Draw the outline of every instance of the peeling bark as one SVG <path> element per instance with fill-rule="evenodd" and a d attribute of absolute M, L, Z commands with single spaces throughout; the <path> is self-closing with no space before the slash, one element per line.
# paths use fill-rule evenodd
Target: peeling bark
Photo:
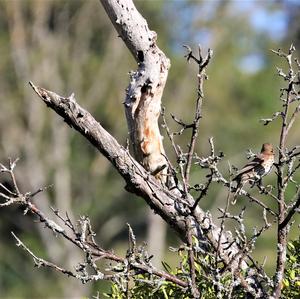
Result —
<path fill-rule="evenodd" d="M 105 0 L 101 0 L 102 4 L 116 29 L 135 59 L 138 65 L 138 69 L 130 74 L 130 82 L 126 92 L 125 103 L 124 101 L 126 116 L 130 137 L 135 159 L 154 175 L 165 173 L 167 164 L 165 157 L 165 153 L 159 128 L 158 119 L 160 115 L 161 107 L 161 100 L 170 65 L 169 60 L 156 44 L 156 33 L 150 30 L 146 21 L 136 9 L 131 0 L 121 1 Z"/>
<path fill-rule="evenodd" d="M 45 104 L 66 120 L 64 121 L 80 133 L 96 147 L 112 164 L 126 182 L 126 190 L 143 198 L 152 209 L 164 219 L 169 226 L 175 230 L 183 241 L 186 241 L 186 227 L 185 218 L 189 213 L 188 206 L 192 207 L 195 201 L 192 197 L 187 197 L 188 202 L 184 204 L 181 197 L 179 196 L 180 192 L 172 192 L 140 165 L 130 154 L 127 149 L 120 145 L 115 138 L 108 133 L 93 117 L 90 113 L 81 107 L 76 101 L 74 95 L 66 98 L 45 89 L 37 87 L 30 82 L 30 84 Z M 190 216 L 193 229 L 193 234 L 200 240 L 206 242 L 216 250 L 218 250 L 225 264 L 228 264 L 231 269 L 237 270 L 239 257 L 243 254 L 234 243 L 230 232 L 223 231 L 219 248 L 218 244 L 220 228 L 214 224 L 209 213 L 204 212 L 198 205 Z M 237 255 L 234 262 L 230 257 L 235 254 Z M 233 246 L 228 247 L 229 242 Z"/>

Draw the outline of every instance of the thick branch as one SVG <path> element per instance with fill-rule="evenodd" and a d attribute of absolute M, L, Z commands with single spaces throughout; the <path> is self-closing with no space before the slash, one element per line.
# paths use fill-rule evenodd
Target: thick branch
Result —
<path fill-rule="evenodd" d="M 135 161 L 126 149 L 122 146 L 93 118 L 91 114 L 78 105 L 73 95 L 67 98 L 63 97 L 39 87 L 30 84 L 46 105 L 55 111 L 64 118 L 65 122 L 75 129 L 91 142 L 113 165 L 124 179 L 126 183 L 126 189 L 130 192 L 134 193 L 143 198 L 148 204 L 157 213 L 178 233 L 182 240 L 186 241 L 186 230 L 185 217 L 189 212 L 182 202 L 182 199 L 162 185 L 159 181 L 145 170 L 140 164 Z M 238 252 L 237 246 L 233 245 L 228 250 L 224 249 L 225 245 L 218 249 L 218 244 L 220 229 L 213 223 L 210 215 L 197 207 L 194 211 L 191 220 L 194 228 L 193 233 L 199 240 L 207 240 L 215 250 L 219 249 L 219 253 L 225 265 L 230 261 L 229 255 Z M 221 244 L 235 243 L 225 230 L 221 238 Z M 189 197 L 189 204 L 193 206 L 194 200 Z M 238 265 L 234 264 L 230 266 L 235 270 Z M 243 281 L 243 285 L 247 290 L 247 284 Z"/>
<path fill-rule="evenodd" d="M 33 83 L 29 83 L 35 91 L 47 105 L 64 118 L 65 122 L 78 131 L 92 143 L 113 165 L 124 179 L 126 183 L 126 189 L 130 192 L 134 193 L 144 198 L 150 206 L 168 222 L 179 234 L 185 240 L 185 222 L 176 216 L 180 216 L 177 205 L 181 201 L 179 198 L 161 185 L 162 184 L 151 175 L 138 163 L 134 159 L 125 148 L 118 143 L 113 136 L 112 136 L 93 118 L 91 114 L 78 105 L 73 95 L 67 98 L 60 96 L 53 92 L 48 91 L 42 88 L 34 86 Z"/>
<path fill-rule="evenodd" d="M 137 62 L 138 68 L 135 72 L 131 72 L 129 85 L 126 91 L 125 105 L 125 109 L 130 138 L 133 148 L 135 158 L 148 170 L 153 174 L 157 174 L 164 169 L 163 173 L 166 173 L 166 169 L 167 163 L 160 133 L 158 121 L 161 109 L 161 99 L 167 78 L 170 61 L 160 49 L 156 46 L 156 33 L 150 30 L 146 21 L 136 9 L 131 0 L 100 0 L 112 23 Z"/>
<path fill-rule="evenodd" d="M 16 246 L 20 246 L 32 256 L 36 266 L 48 267 L 62 273 L 76 278 L 86 283 L 92 280 L 114 280 L 115 278 L 114 267 L 104 272 L 111 272 L 107 274 L 101 272 L 96 264 L 97 260 L 105 259 L 122 264 L 126 268 L 125 271 L 130 270 L 138 273 L 141 271 L 147 273 L 152 274 L 172 282 L 182 287 L 187 287 L 188 283 L 173 275 L 153 268 L 147 257 L 139 257 L 140 251 L 137 255 L 135 240 L 131 227 L 129 226 L 130 235 L 133 240 L 132 257 L 126 256 L 126 258 L 119 257 L 112 252 L 102 249 L 95 241 L 90 221 L 87 217 L 81 217 L 75 226 L 66 212 L 66 217 L 61 216 L 58 210 L 52 209 L 54 213 L 63 224 L 63 226 L 49 218 L 32 202 L 34 196 L 47 188 L 41 188 L 36 191 L 32 192 L 21 193 L 18 186 L 15 176 L 14 169 L 18 160 L 17 158 L 15 161 L 9 160 L 9 166 L 7 167 L 0 163 L 0 174 L 8 174 L 12 184 L 12 188 L 8 188 L 1 184 L 0 186 L 6 194 L 0 192 L 0 195 L 4 198 L 4 203 L 0 203 L 0 207 L 19 205 L 25 210 L 24 214 L 31 213 L 37 217 L 38 221 L 42 223 L 57 236 L 61 237 L 73 244 L 80 249 L 85 256 L 84 262 L 79 264 L 80 267 L 76 267 L 76 272 L 71 271 L 38 257 L 13 233 L 12 234 L 18 242 Z M 93 273 L 87 270 L 87 266 L 91 266 Z M 122 274 L 118 270 L 117 275 Z"/>

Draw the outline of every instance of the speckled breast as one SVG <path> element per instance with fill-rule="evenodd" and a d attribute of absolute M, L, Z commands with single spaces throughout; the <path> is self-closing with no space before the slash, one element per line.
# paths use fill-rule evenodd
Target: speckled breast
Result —
<path fill-rule="evenodd" d="M 263 165 L 265 169 L 265 174 L 264 172 L 263 176 L 268 174 L 271 170 L 274 163 L 274 158 L 269 158 L 269 159 L 265 161 Z"/>

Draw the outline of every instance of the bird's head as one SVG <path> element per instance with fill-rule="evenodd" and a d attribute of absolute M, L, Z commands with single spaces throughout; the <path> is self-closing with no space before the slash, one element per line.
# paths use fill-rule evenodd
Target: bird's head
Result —
<path fill-rule="evenodd" d="M 264 143 L 262 146 L 261 153 L 268 154 L 274 154 L 274 152 L 273 145 L 269 143 Z"/>

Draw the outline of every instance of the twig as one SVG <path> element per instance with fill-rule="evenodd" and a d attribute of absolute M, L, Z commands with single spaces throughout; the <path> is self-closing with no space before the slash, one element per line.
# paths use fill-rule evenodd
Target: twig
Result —
<path fill-rule="evenodd" d="M 200 165 L 202 165 L 202 167 L 206 167 L 205 162 L 212 164 L 208 167 L 210 170 L 210 174 L 207 175 L 208 179 L 204 186 L 201 189 L 201 191 L 199 195 L 196 199 L 194 204 L 191 208 L 192 213 L 198 205 L 200 201 L 207 193 L 212 182 L 213 182 L 216 165 L 220 160 L 222 157 L 222 155 L 218 156 L 215 156 L 215 150 L 214 146 L 213 137 L 209 138 L 209 143 L 211 148 L 211 152 L 210 155 L 207 160 L 199 158 L 196 154 L 195 157 L 198 161 L 202 160 L 201 161 Z"/>
<path fill-rule="evenodd" d="M 279 157 L 277 167 L 278 174 L 277 179 L 278 197 L 278 218 L 277 241 L 277 251 L 276 274 L 274 278 L 273 298 L 279 299 L 281 295 L 282 283 L 285 268 L 287 239 L 287 225 L 293 214 L 292 209 L 286 218 L 286 214 L 285 193 L 287 186 L 289 180 L 285 180 L 284 175 L 284 169 L 286 161 L 291 161 L 292 157 L 286 158 L 285 152 L 287 136 L 299 111 L 299 106 L 297 106 L 290 119 L 288 119 L 289 109 L 292 102 L 292 96 L 295 92 L 294 87 L 296 83 L 294 80 L 298 73 L 294 73 L 292 62 L 292 55 L 296 48 L 291 44 L 288 54 L 285 53 L 280 50 L 274 51 L 277 55 L 286 59 L 289 69 L 286 75 L 282 70 L 278 69 L 278 73 L 287 82 L 287 88 L 284 88 L 282 94 L 283 108 L 282 115 L 282 123 L 279 144 Z M 284 91 L 285 93 L 285 98 L 283 98 Z"/>
<path fill-rule="evenodd" d="M 220 251 L 219 253 L 221 241 L 223 232 L 225 227 L 225 217 L 224 217 L 227 213 L 229 207 L 230 199 L 230 191 L 229 191 L 227 195 L 226 201 L 225 208 L 223 212 L 220 228 L 220 231 L 218 241 L 218 246 L 216 251 L 215 262 L 215 266 L 217 270 L 218 262 L 218 255 L 220 255 Z M 231 167 L 229 163 L 229 171 L 231 174 Z M 231 190 L 231 186 L 230 186 L 229 190 Z M 231 181 L 230 184 L 231 185 Z"/>
<path fill-rule="evenodd" d="M 11 233 L 16 240 L 17 242 L 16 246 L 19 247 L 23 248 L 33 259 L 35 264 L 35 266 L 39 267 L 43 266 L 44 267 L 48 267 L 53 269 L 57 271 L 72 277 L 77 278 L 75 273 L 71 272 L 73 271 L 67 270 L 54 264 L 36 256 L 12 231 Z"/>
<path fill-rule="evenodd" d="M 191 283 L 190 287 L 193 298 L 200 298 L 200 293 L 196 283 L 196 277 L 195 262 L 194 249 L 192 237 L 192 229 L 193 222 L 189 215 L 186 220 L 187 241 L 188 249 L 188 253 L 190 272 Z"/>
<path fill-rule="evenodd" d="M 205 72 L 207 66 L 211 59 L 213 54 L 213 50 L 209 49 L 206 57 L 204 59 L 201 54 L 201 47 L 199 44 L 199 59 L 196 59 L 192 52 L 192 51 L 189 47 L 185 46 L 190 52 L 186 55 L 188 62 L 192 58 L 198 65 L 198 71 L 197 78 L 198 76 L 197 96 L 196 107 L 194 119 L 192 129 L 192 133 L 190 141 L 189 146 L 187 157 L 187 161 L 185 167 L 184 176 L 187 183 L 189 182 L 190 169 L 192 164 L 192 160 L 195 148 L 195 144 L 197 139 L 199 129 L 200 121 L 202 117 L 202 105 L 204 96 L 203 87 L 204 80 L 208 79 Z"/>
<path fill-rule="evenodd" d="M 13 187 L 18 192 L 17 197 L 13 192 L 8 192 L 7 201 L 0 205 L 0 207 L 8 206 L 17 204 L 22 205 L 25 209 L 26 213 L 30 212 L 37 216 L 39 221 L 56 234 L 70 242 L 86 254 L 86 262 L 80 267 L 82 274 L 75 273 L 65 269 L 53 263 L 44 260 L 34 255 L 32 251 L 13 234 L 19 245 L 27 251 L 31 255 L 38 266 L 50 267 L 64 274 L 75 277 L 85 283 L 89 281 L 102 279 L 109 280 L 113 280 L 115 276 L 112 274 L 104 274 L 98 270 L 98 268 L 95 263 L 98 259 L 105 259 L 124 264 L 128 264 L 127 259 L 122 258 L 108 251 L 104 250 L 97 245 L 94 239 L 94 234 L 91 228 L 90 220 L 86 217 L 81 217 L 79 222 L 80 226 L 80 231 L 77 230 L 66 213 L 66 218 L 61 216 L 58 210 L 51 208 L 55 214 L 71 231 L 73 235 L 69 234 L 65 229 L 54 221 L 45 216 L 45 214 L 35 205 L 31 201 L 34 196 L 45 190 L 45 188 L 41 188 L 34 192 L 27 192 L 26 194 L 22 194 L 19 190 L 13 170 L 16 164 L 12 163 L 9 163 L 9 169 L 2 165 L 0 171 L 9 173 L 12 179 Z M 187 287 L 188 283 L 170 274 L 156 269 L 146 263 L 132 259 L 130 263 L 129 269 L 138 272 L 142 271 L 157 276 L 174 283 L 181 287 Z M 85 264 L 91 266 L 94 270 L 96 274 L 88 274 Z M 131 244 L 135 244 L 133 237 L 131 237 Z M 136 250 L 131 245 L 132 250 Z"/>
<path fill-rule="evenodd" d="M 283 116 L 281 111 L 277 112 L 275 112 L 271 118 L 264 118 L 260 120 L 265 126 L 272 122 L 277 118 L 280 116 Z"/>
<path fill-rule="evenodd" d="M 297 201 L 294 202 L 288 213 L 284 219 L 279 225 L 279 226 L 281 230 L 285 228 L 290 222 L 290 221 L 293 216 L 297 211 L 297 210 L 300 206 L 300 196 L 299 194 Z"/>

